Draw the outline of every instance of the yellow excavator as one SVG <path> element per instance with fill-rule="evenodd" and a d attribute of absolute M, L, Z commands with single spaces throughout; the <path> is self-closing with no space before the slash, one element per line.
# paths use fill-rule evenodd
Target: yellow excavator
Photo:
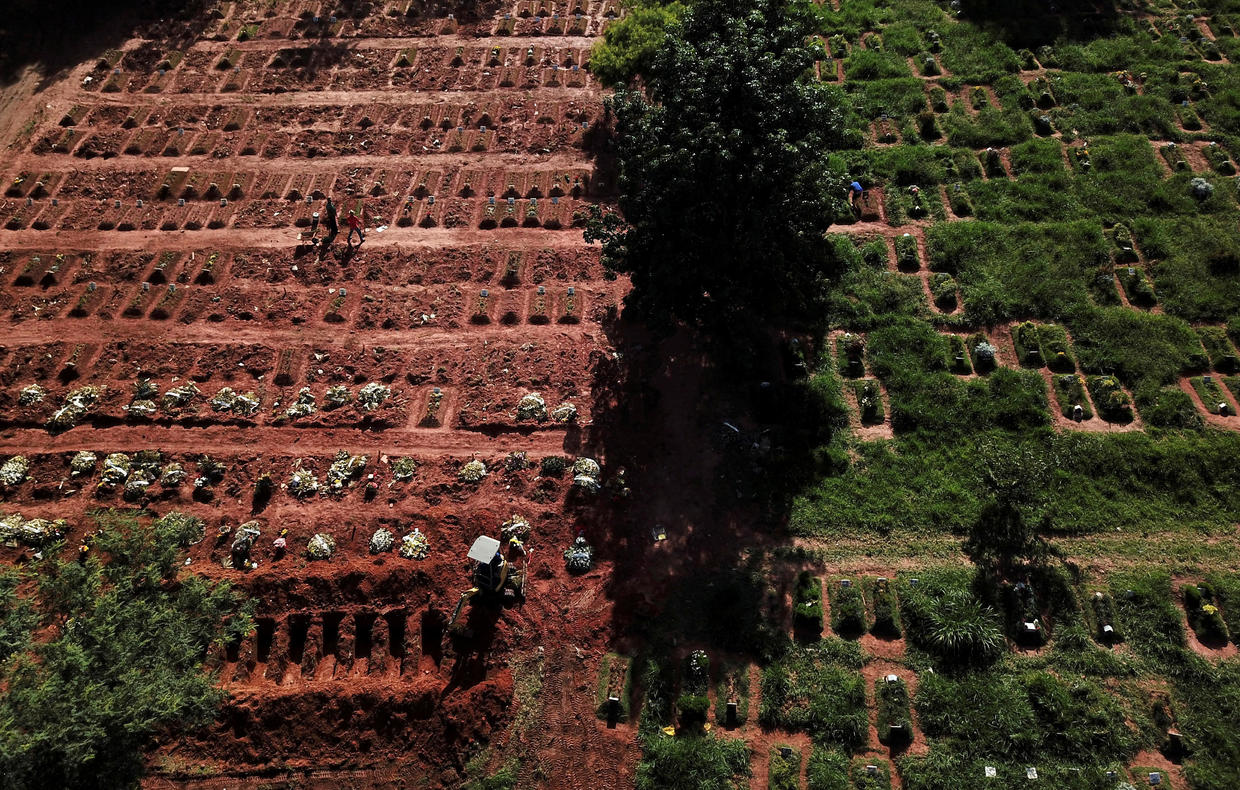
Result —
<path fill-rule="evenodd" d="M 510 558 L 505 556 L 501 549 L 501 541 L 487 536 L 481 536 L 476 539 L 467 555 L 468 559 L 474 563 L 472 587 L 463 592 L 448 624 L 449 628 L 456 623 L 467 601 L 478 595 L 502 599 L 508 598 L 523 599 L 526 568 L 527 552 L 522 542 L 515 538 L 508 541 Z M 517 568 L 515 560 L 519 556 L 522 565 Z"/>

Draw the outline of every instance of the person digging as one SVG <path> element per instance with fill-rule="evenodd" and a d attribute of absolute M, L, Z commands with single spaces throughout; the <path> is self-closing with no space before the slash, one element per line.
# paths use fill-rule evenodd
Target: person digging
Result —
<path fill-rule="evenodd" d="M 346 222 L 350 230 L 346 238 L 346 244 L 352 246 L 351 238 L 356 231 L 359 239 L 358 247 L 365 239 L 362 229 L 362 221 L 353 210 L 350 210 Z"/>
<path fill-rule="evenodd" d="M 861 203 L 864 193 L 864 189 L 858 181 L 852 181 L 850 185 L 850 199 L 854 214 L 859 217 L 862 211 Z"/>
<path fill-rule="evenodd" d="M 320 247 L 320 258 L 326 255 L 327 251 L 331 244 L 337 236 L 339 231 L 336 206 L 330 197 L 327 197 L 324 213 L 324 224 L 327 230 L 327 234 Z"/>

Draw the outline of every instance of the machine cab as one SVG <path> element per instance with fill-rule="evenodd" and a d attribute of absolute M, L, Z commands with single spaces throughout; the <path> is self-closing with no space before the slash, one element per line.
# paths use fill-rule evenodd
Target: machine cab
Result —
<path fill-rule="evenodd" d="M 467 556 L 475 563 L 473 584 L 481 590 L 494 592 L 502 589 L 507 573 L 507 563 L 500 551 L 501 544 L 499 540 L 485 536 L 481 536 L 476 539 Z"/>

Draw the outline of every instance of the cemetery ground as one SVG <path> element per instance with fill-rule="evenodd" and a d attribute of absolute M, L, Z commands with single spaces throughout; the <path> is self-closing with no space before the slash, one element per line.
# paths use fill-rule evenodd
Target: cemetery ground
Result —
<path fill-rule="evenodd" d="M 824 0 L 816 77 L 849 95 L 852 148 L 837 153 L 839 167 L 869 190 L 858 219 L 841 200 L 829 243 L 840 260 L 821 329 L 771 335 L 759 370 L 741 377 L 712 364 L 699 338 L 655 339 L 619 314 L 627 282 L 609 278 L 579 229 L 587 205 L 612 201 L 601 88 L 587 70 L 589 51 L 622 7 L 610 2 L 493 4 L 477 14 L 403 1 L 348 4 L 220 2 L 200 18 L 151 26 L 90 56 L 11 109 L 0 208 L 0 445 L 6 563 L 36 570 L 40 550 L 72 555 L 101 521 L 182 513 L 203 520 L 181 572 L 230 581 L 256 602 L 254 632 L 210 651 L 206 663 L 228 695 L 211 727 L 159 734 L 146 752 L 147 787 L 636 787 L 719 786 L 826 789 L 1158 786 L 1213 789 L 1239 786 L 1239 541 L 1240 218 L 1234 160 L 1240 152 L 1240 7 L 1223 0 L 1084 5 L 1049 18 L 1019 4 L 1002 20 L 924 0 Z M 1051 470 L 1023 507 L 1051 542 L 1046 561 L 978 570 L 960 549 L 994 499 L 980 470 L 1011 453 L 1038 457 Z M 532 553 L 523 604 L 466 606 L 459 626 L 447 623 L 470 574 L 464 555 L 476 536 L 524 533 Z M 304 241 L 325 194 L 366 217 L 366 243 L 321 256 Z M 572 573 L 562 554 L 580 534 L 595 552 L 589 571 Z"/>

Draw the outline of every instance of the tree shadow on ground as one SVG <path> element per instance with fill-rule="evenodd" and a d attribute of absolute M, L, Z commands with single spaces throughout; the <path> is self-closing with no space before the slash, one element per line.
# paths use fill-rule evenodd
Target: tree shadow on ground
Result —
<path fill-rule="evenodd" d="M 0 21 L 0 86 L 13 83 L 27 66 L 39 66 L 44 77 L 38 89 L 46 88 L 66 71 L 80 63 L 96 59 L 108 49 L 116 48 L 135 35 L 157 41 L 163 50 L 183 50 L 198 39 L 206 25 L 214 21 L 206 12 L 213 3 L 209 0 L 115 0 L 105 3 L 94 0 L 61 0 L 51 3 L 40 0 L 10 0 Z"/>
<path fill-rule="evenodd" d="M 961 9 L 962 17 L 990 30 L 1012 47 L 1032 49 L 1062 39 L 1078 41 L 1108 36 L 1122 19 L 1128 18 L 1112 0 L 962 0 Z"/>
<path fill-rule="evenodd" d="M 813 472 L 815 449 L 828 441 L 833 427 L 822 415 L 801 360 L 814 339 L 767 331 L 746 333 L 709 347 L 701 337 L 684 330 L 660 340 L 638 325 L 614 316 L 603 325 L 617 353 L 596 366 L 593 388 L 596 398 L 588 450 L 605 459 L 605 475 L 625 467 L 630 496 L 603 501 L 581 519 L 600 558 L 612 563 L 608 593 L 615 603 L 611 628 L 614 649 L 624 653 L 668 653 L 685 644 L 761 662 L 777 656 L 788 645 L 786 591 L 770 573 L 772 550 L 787 544 L 785 528 L 794 496 Z"/>

